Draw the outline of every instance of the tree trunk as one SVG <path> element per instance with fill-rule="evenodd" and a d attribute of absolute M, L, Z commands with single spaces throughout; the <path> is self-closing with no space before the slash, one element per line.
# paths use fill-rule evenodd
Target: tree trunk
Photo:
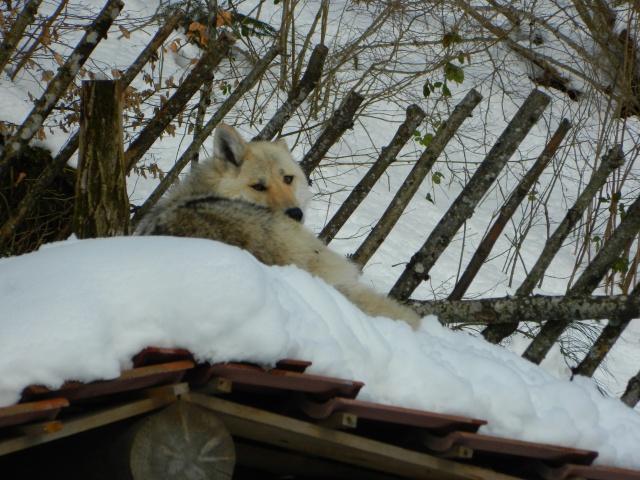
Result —
<path fill-rule="evenodd" d="M 82 105 L 81 110 L 79 152 L 74 219 L 74 231 L 79 238 L 88 238 L 105 237 L 128 234 L 129 206 L 125 180 L 122 119 L 122 87 L 120 81 L 84 81 L 81 95 Z"/>

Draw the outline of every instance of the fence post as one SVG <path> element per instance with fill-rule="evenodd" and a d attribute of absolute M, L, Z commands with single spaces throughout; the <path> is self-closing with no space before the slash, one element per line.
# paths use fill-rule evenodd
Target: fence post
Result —
<path fill-rule="evenodd" d="M 128 233 L 129 215 L 129 203 L 126 191 L 122 121 L 122 86 L 120 81 L 86 81 L 82 84 L 79 152 L 73 230 L 79 238 L 90 238 L 123 235 Z"/>

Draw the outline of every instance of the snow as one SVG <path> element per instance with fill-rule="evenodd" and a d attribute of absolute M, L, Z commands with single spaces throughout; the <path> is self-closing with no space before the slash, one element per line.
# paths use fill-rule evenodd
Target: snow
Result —
<path fill-rule="evenodd" d="M 514 354 L 468 334 L 443 328 L 434 317 L 426 317 L 416 333 L 404 322 L 367 317 L 330 286 L 295 267 L 268 267 L 243 250 L 208 240 L 161 237 L 124 237 L 54 243 L 28 255 L 0 260 L 0 352 L 0 407 L 16 403 L 23 388 L 34 383 L 58 389 L 65 380 L 89 381 L 112 378 L 131 366 L 132 357 L 147 346 L 186 348 L 201 362 L 250 361 L 268 367 L 285 358 L 311 361 L 310 373 L 361 381 L 366 383 L 358 398 L 362 400 L 489 420 L 480 433 L 600 451 L 597 463 L 640 469 L 640 415 L 617 400 L 603 397 L 588 378 L 570 382 L 558 378 Z"/>

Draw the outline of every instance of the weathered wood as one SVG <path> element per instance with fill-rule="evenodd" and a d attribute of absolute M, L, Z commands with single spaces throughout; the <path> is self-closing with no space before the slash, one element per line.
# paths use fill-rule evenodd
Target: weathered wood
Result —
<path fill-rule="evenodd" d="M 81 96 L 80 137 L 74 213 L 74 232 L 80 239 L 124 235 L 128 234 L 129 215 L 129 202 L 127 194 L 124 166 L 123 132 L 122 119 L 122 87 L 120 81 L 83 81 Z"/>
<path fill-rule="evenodd" d="M 216 41 L 212 49 L 207 49 L 202 57 L 170 98 L 164 104 L 160 110 L 131 143 L 125 154 L 125 166 L 128 173 L 153 144 L 159 136 L 179 113 L 207 79 L 213 78 L 215 70 L 222 60 L 226 58 L 235 38 L 229 34 L 223 32 Z"/>
<path fill-rule="evenodd" d="M 541 116 L 544 110 L 550 101 L 550 97 L 535 89 L 527 98 L 458 197 L 422 246 L 413 256 L 406 266 L 404 271 L 389 293 L 394 298 L 401 301 L 407 300 L 412 293 L 424 279 L 428 278 L 428 273 L 449 244 L 459 229 L 472 215 L 477 204 L 494 182 L 499 174 L 522 141 Z"/>
<path fill-rule="evenodd" d="M 360 93 L 352 91 L 344 100 L 340 107 L 335 111 L 327 123 L 326 127 L 308 151 L 300 163 L 303 172 L 308 176 L 318 166 L 329 150 L 338 140 L 347 129 L 353 128 L 355 115 L 357 110 L 365 99 Z"/>
<path fill-rule="evenodd" d="M 352 260 L 363 267 L 377 250 L 395 225 L 418 189 L 424 179 L 444 149 L 464 120 L 469 117 L 474 108 L 481 102 L 482 96 L 473 88 L 456 107 L 447 121 L 443 123 L 436 133 L 432 141 L 419 158 L 387 209 L 365 240 L 352 256 Z"/>
<path fill-rule="evenodd" d="M 603 278 L 610 269 L 613 262 L 635 237 L 640 229 L 640 197 L 629 206 L 626 214 L 609 239 L 604 244 L 594 258 L 587 266 L 581 275 L 568 292 L 568 296 L 586 295 L 596 289 Z M 540 363 L 554 344 L 561 336 L 571 322 L 571 318 L 564 318 L 559 321 L 544 324 L 537 335 L 525 351 L 523 357 L 535 363 Z"/>
<path fill-rule="evenodd" d="M 11 28 L 0 45 L 0 74 L 2 73 L 9 62 L 14 51 L 17 45 L 23 37 L 24 32 L 26 28 L 34 19 L 42 0 L 29 0 L 18 15 Z"/>
<path fill-rule="evenodd" d="M 562 221 L 547 241 L 543 250 L 529 273 L 516 292 L 515 296 L 530 296 L 535 287 L 542 279 L 549 265 L 576 224 L 594 197 L 604 184 L 611 172 L 622 165 L 624 161 L 624 156 L 621 147 L 614 147 L 602 159 L 600 165 Z M 486 328 L 482 333 L 485 339 L 496 344 L 517 330 L 518 322 L 507 325 L 492 325 Z"/>
<path fill-rule="evenodd" d="M 252 141 L 265 140 L 272 140 L 276 134 L 290 119 L 293 114 L 302 103 L 315 88 L 322 75 L 324 63 L 328 53 L 328 48 L 320 44 L 315 47 L 312 53 L 306 70 L 300 82 L 291 91 L 286 102 L 280 107 L 260 133 L 253 138 Z"/>
<path fill-rule="evenodd" d="M 121 0 L 109 0 L 94 22 L 88 27 L 85 34 L 66 61 L 59 69 L 57 74 L 49 83 L 43 94 L 36 102 L 32 110 L 13 136 L 8 139 L 0 155 L 0 176 L 4 175 L 12 158 L 16 157 L 23 149 L 26 144 L 33 138 L 41 127 L 44 121 L 53 109 L 59 98 L 63 95 L 101 39 L 106 37 L 109 28 L 124 6 Z"/>
<path fill-rule="evenodd" d="M 189 387 L 185 384 L 178 384 L 151 390 L 156 392 L 147 397 L 121 404 L 68 419 L 62 422 L 62 428 L 58 431 L 38 436 L 24 436 L 0 439 L 0 456 L 19 451 L 24 449 L 70 436 L 109 424 L 163 407 L 177 400 L 177 395 L 187 392 Z M 136 394 L 143 396 L 146 391 L 141 391 Z"/>
<path fill-rule="evenodd" d="M 569 318 L 573 321 L 596 320 L 603 320 L 615 317 L 625 317 L 638 318 L 640 314 L 640 300 L 636 295 L 596 296 L 587 295 L 575 297 L 559 296 L 537 296 L 491 298 L 472 300 L 449 300 L 423 301 L 411 300 L 407 304 L 420 315 L 437 315 L 442 324 L 466 324 L 479 325 L 484 324 L 495 325 L 510 324 L 516 319 L 520 322 L 555 322 L 562 318 Z"/>
<path fill-rule="evenodd" d="M 408 106 L 405 121 L 401 124 L 391 142 L 382 149 L 380 156 L 361 180 L 318 236 L 322 240 L 328 244 L 335 236 L 349 218 L 366 197 L 385 171 L 395 160 L 400 151 L 426 116 L 425 112 L 416 104 Z"/>
<path fill-rule="evenodd" d="M 568 120 L 564 119 L 532 167 L 523 177 L 501 209 L 499 215 L 476 250 L 465 271 L 458 281 L 447 300 L 461 300 L 495 245 L 507 224 L 519 206 L 526 197 L 537 180 L 551 160 L 560 146 L 571 126 Z"/>
<path fill-rule="evenodd" d="M 618 339 L 632 320 L 640 317 L 640 312 L 636 311 L 624 311 L 620 312 L 615 312 L 608 317 L 609 321 L 583 359 L 577 366 L 572 369 L 573 375 L 578 375 L 591 377 L 595 372 Z M 638 283 L 629 296 L 637 302 L 640 295 L 640 285 Z"/>
<path fill-rule="evenodd" d="M 305 453 L 321 458 L 329 459 L 378 471 L 397 475 L 403 478 L 422 479 L 470 479 L 505 480 L 513 477 L 478 467 L 459 463 L 402 448 L 340 431 L 331 430 L 298 420 L 216 398 L 193 393 L 189 393 L 181 398 L 213 410 L 230 431 L 232 435 L 287 449 Z"/>
<path fill-rule="evenodd" d="M 193 141 L 160 183 L 147 199 L 143 205 L 138 209 L 132 219 L 132 226 L 134 229 L 137 224 L 152 208 L 173 183 L 177 180 L 179 174 L 189 163 L 199 151 L 206 138 L 208 138 L 218 124 L 222 121 L 224 117 L 245 93 L 251 89 L 266 70 L 276 56 L 277 57 L 281 52 L 280 47 L 276 46 L 270 49 L 261 60 L 256 63 L 251 71 L 240 83 L 233 93 L 229 96 L 212 117 L 205 125 L 199 133 L 199 135 L 194 136 Z"/>
<path fill-rule="evenodd" d="M 630 379 L 627 386 L 625 391 L 621 398 L 622 402 L 632 408 L 633 408 L 637 405 L 640 400 L 640 371 L 635 376 Z"/>
<path fill-rule="evenodd" d="M 165 478 L 192 480 L 200 479 L 227 480 L 231 478 L 235 464 L 235 454 L 233 440 L 221 420 L 210 410 L 181 400 L 163 409 L 141 419 L 117 435 L 109 455 L 115 478 L 126 480 L 154 480 Z"/>
<path fill-rule="evenodd" d="M 0 229 L 0 247 L 4 246 L 15 233 L 25 218 L 31 213 L 45 191 L 66 165 L 78 148 L 79 142 L 79 132 L 76 131 L 55 157 L 52 163 L 48 165 L 19 204 L 11 216 Z M 152 40 L 133 63 L 120 78 L 123 90 L 127 88 L 175 28 L 184 15 L 180 14 L 170 18 L 164 26 L 160 28 Z"/>

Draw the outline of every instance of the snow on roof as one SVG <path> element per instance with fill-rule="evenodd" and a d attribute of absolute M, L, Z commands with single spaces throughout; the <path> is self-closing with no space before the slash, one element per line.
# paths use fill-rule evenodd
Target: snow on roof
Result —
<path fill-rule="evenodd" d="M 282 358 L 312 361 L 309 373 L 364 381 L 359 400 L 484 419 L 489 422 L 479 433 L 509 438 L 600 451 L 596 464 L 640 469 L 640 414 L 615 399 L 602 397 L 590 379 L 561 380 L 512 353 L 470 335 L 442 327 L 434 317 L 426 317 L 417 333 L 401 322 L 366 316 L 327 284 L 294 267 L 270 267 L 260 264 L 248 252 L 207 240 L 157 237 L 133 237 L 60 242 L 32 254 L 0 260 L 0 407 L 18 402 L 22 389 L 35 383 L 58 389 L 65 380 L 88 381 L 113 378 L 131 366 L 132 357 L 147 346 L 185 348 L 201 362 L 248 361 L 271 367 Z"/>

